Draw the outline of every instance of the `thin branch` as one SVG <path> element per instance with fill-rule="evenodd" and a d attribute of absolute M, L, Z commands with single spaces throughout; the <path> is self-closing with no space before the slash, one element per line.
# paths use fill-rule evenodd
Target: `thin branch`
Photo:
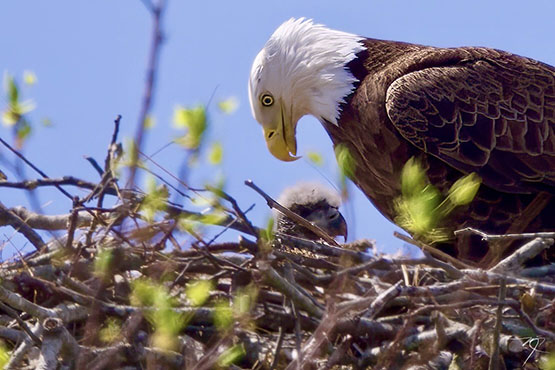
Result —
<path fill-rule="evenodd" d="M 15 230 L 19 232 L 28 239 L 35 248 L 39 251 L 45 249 L 46 245 L 38 233 L 32 228 L 23 220 L 7 208 L 0 202 L 0 225 L 8 225 L 12 226 Z"/>
<path fill-rule="evenodd" d="M 545 232 L 529 233 L 507 234 L 488 234 L 477 229 L 469 227 L 463 229 L 457 230 L 453 233 L 456 235 L 463 234 L 475 234 L 481 236 L 483 240 L 494 240 L 503 239 L 510 240 L 514 239 L 543 238 L 555 238 L 555 232 Z"/>
<path fill-rule="evenodd" d="M 13 318 L 17 321 L 18 324 L 21 328 L 32 340 L 35 344 L 35 345 L 40 346 L 42 341 L 38 338 L 21 318 L 17 312 L 7 305 L 0 301 L 0 308 L 7 313 Z"/>
<path fill-rule="evenodd" d="M 553 245 L 554 241 L 553 239 L 535 238 L 518 249 L 509 256 L 490 269 L 490 271 L 499 273 L 519 270 L 525 262 L 533 258 L 546 249 Z"/>
<path fill-rule="evenodd" d="M 299 307 L 317 318 L 321 318 L 324 314 L 322 310 L 313 303 L 311 299 L 305 296 L 295 285 L 284 278 L 267 263 L 261 263 L 261 271 L 264 275 L 266 282 L 273 287 L 285 295 Z"/>
<path fill-rule="evenodd" d="M 138 161 L 139 152 L 143 145 L 145 127 L 145 123 L 151 110 L 157 74 L 158 65 L 160 53 L 160 48 L 163 40 L 162 33 L 162 18 L 165 8 L 165 0 L 158 0 L 156 4 L 151 3 L 150 12 L 151 12 L 153 24 L 152 29 L 151 43 L 146 74 L 146 81 L 144 89 L 142 103 L 136 130 L 135 141 L 133 149 L 132 158 Z M 133 163 L 130 168 L 129 187 L 132 188 L 135 181 L 137 167 L 137 163 Z"/>
<path fill-rule="evenodd" d="M 32 163 L 28 160 L 27 160 L 25 156 L 18 151 L 13 148 L 5 141 L 0 137 L 0 142 L 5 146 L 13 153 L 17 156 L 29 166 L 38 173 L 39 173 L 43 178 L 48 179 L 50 178 L 42 171 Z M 73 199 L 73 196 L 70 194 L 60 186 L 56 184 L 54 186 L 63 194 L 70 199 Z"/>
<path fill-rule="evenodd" d="M 503 311 L 503 305 L 501 304 L 497 307 L 496 318 L 496 322 L 493 334 L 492 342 L 492 353 L 490 357 L 489 366 L 489 370 L 496 370 L 500 369 L 499 348 L 500 332 L 501 332 L 503 317 L 502 315 Z M 500 285 L 498 298 L 500 302 L 504 301 L 506 296 L 506 284 L 504 280 L 502 280 Z"/>
<path fill-rule="evenodd" d="M 32 190 L 38 187 L 53 186 L 58 188 L 63 185 L 68 185 L 77 187 L 85 189 L 93 190 L 97 188 L 98 184 L 93 183 L 70 176 L 65 176 L 65 177 L 56 179 L 48 178 L 43 179 L 29 180 L 18 182 L 0 181 L 0 187 L 14 188 L 21 189 Z M 106 190 L 107 193 L 111 195 L 118 195 L 114 188 L 108 187 Z M 70 200 L 74 198 L 70 195 Z"/>
<path fill-rule="evenodd" d="M 469 268 L 472 267 L 438 249 L 432 247 L 426 244 L 404 235 L 398 232 L 394 232 L 394 236 L 406 242 L 416 246 L 422 250 L 429 253 L 441 258 L 447 261 L 460 268 Z"/>

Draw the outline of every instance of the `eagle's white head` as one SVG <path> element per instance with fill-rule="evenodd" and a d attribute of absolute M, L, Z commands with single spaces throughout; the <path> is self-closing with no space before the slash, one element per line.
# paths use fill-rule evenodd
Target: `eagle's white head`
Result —
<path fill-rule="evenodd" d="M 296 159 L 296 140 L 295 135 L 297 122 L 303 116 L 309 114 L 323 120 L 336 124 L 340 114 L 340 105 L 353 90 L 356 79 L 346 68 L 347 64 L 355 58 L 357 53 L 363 49 L 360 36 L 330 29 L 303 18 L 296 19 L 292 18 L 284 23 L 276 30 L 256 57 L 253 64 L 249 81 L 249 96 L 253 116 L 262 126 L 269 151 L 280 160 L 291 161 Z"/>

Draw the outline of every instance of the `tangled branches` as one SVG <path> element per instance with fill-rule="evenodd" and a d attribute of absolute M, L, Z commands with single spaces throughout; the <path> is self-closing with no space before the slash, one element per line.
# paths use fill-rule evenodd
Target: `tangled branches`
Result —
<path fill-rule="evenodd" d="M 367 253 L 373 243 L 362 241 L 339 246 L 336 242 L 313 241 L 260 229 L 253 225 L 234 198 L 220 189 L 210 189 L 219 199 L 216 213 L 209 215 L 189 211 L 167 201 L 153 201 L 153 195 L 120 188 L 111 168 L 116 139 L 114 134 L 100 183 L 96 184 L 73 178 L 31 180 L 17 183 L 1 182 L 0 186 L 28 189 L 38 186 L 74 186 L 91 191 L 86 197 L 73 199 L 73 208 L 69 214 L 49 216 L 32 212 L 22 207 L 8 208 L 0 204 L 0 225 L 10 225 L 33 245 L 36 251 L 16 260 L 2 262 L 0 291 L 1 333 L 9 358 L 6 369 L 26 368 L 54 369 L 61 364 L 77 369 L 186 368 L 208 369 L 217 367 L 279 369 L 314 368 L 445 368 L 457 363 L 479 369 L 507 367 L 536 366 L 544 352 L 553 351 L 555 319 L 555 286 L 548 277 L 553 275 L 552 266 L 523 269 L 521 264 L 554 242 L 549 237 L 535 238 L 488 271 L 441 262 L 424 251 L 424 257 L 412 259 Z M 196 224 L 238 230 L 243 234 L 237 241 L 219 243 L 205 239 L 197 229 Z M 66 230 L 66 236 L 45 242 L 38 230 Z M 250 181 L 270 206 L 290 213 Z M 102 204 L 106 196 L 117 197 L 113 207 L 107 209 Z M 156 217 L 144 216 L 154 206 Z"/>

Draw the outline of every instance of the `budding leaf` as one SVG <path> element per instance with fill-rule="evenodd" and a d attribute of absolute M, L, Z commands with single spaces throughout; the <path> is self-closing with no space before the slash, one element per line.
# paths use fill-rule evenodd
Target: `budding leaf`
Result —
<path fill-rule="evenodd" d="M 226 114 L 230 114 L 234 113 L 237 109 L 239 105 L 239 101 L 236 97 L 232 96 L 225 100 L 223 100 L 218 103 L 218 107 L 222 113 Z"/>
<path fill-rule="evenodd" d="M 242 344 L 238 344 L 224 351 L 220 356 L 218 360 L 218 365 L 226 368 L 238 361 L 246 354 L 245 349 Z"/>
<path fill-rule="evenodd" d="M 323 158 L 321 154 L 317 152 L 313 151 L 311 151 L 307 153 L 307 158 L 308 156 L 309 161 L 318 166 L 322 166 L 323 164 Z"/>
<path fill-rule="evenodd" d="M 214 142 L 211 147 L 210 150 L 208 157 L 209 162 L 214 165 L 217 165 L 221 163 L 223 158 L 223 148 L 222 144 L 218 142 Z"/>
<path fill-rule="evenodd" d="M 199 280 L 191 284 L 186 287 L 185 292 L 188 298 L 193 306 L 200 306 L 205 303 L 205 301 L 209 298 L 211 290 L 213 289 L 213 283 L 209 280 Z"/>
<path fill-rule="evenodd" d="M 233 313 L 228 303 L 224 301 L 220 301 L 215 305 L 214 322 L 215 326 L 220 330 L 227 330 L 233 326 L 234 320 Z"/>
<path fill-rule="evenodd" d="M 448 198 L 450 202 L 457 206 L 470 204 L 469 203 L 473 200 L 476 195 L 481 183 L 481 179 L 476 173 L 472 173 L 458 180 L 453 184 L 449 190 L 448 194 Z"/>
<path fill-rule="evenodd" d="M 155 127 L 156 125 L 156 119 L 155 117 L 151 115 L 147 115 L 144 121 L 144 128 L 146 129 L 150 129 Z"/>
<path fill-rule="evenodd" d="M 169 196 L 169 192 L 166 186 L 164 185 L 157 186 L 155 181 L 153 177 L 147 177 L 147 191 L 140 208 L 148 222 L 152 222 L 157 212 L 160 212 L 165 210 L 167 206 L 167 200 Z"/>
<path fill-rule="evenodd" d="M 198 105 L 189 109 L 179 106 L 174 109 L 174 127 L 187 130 L 185 134 L 177 139 L 176 140 L 177 143 L 187 149 L 193 150 L 198 148 L 200 145 L 207 127 L 207 120 L 205 108 L 203 105 Z"/>
<path fill-rule="evenodd" d="M 421 192 L 425 187 L 428 181 L 426 175 L 425 171 L 421 164 L 416 158 L 412 157 L 407 162 L 404 166 L 402 170 L 401 177 L 401 188 L 403 196 L 412 196 L 417 194 Z"/>
<path fill-rule="evenodd" d="M 37 82 L 37 78 L 34 72 L 29 70 L 25 70 L 23 73 L 23 79 L 24 83 L 30 86 L 35 84 Z"/>
<path fill-rule="evenodd" d="M 349 149 L 346 145 L 342 144 L 338 144 L 335 148 L 335 154 L 339 168 L 340 168 L 342 175 L 346 176 L 353 179 L 356 167 L 356 162 Z"/>

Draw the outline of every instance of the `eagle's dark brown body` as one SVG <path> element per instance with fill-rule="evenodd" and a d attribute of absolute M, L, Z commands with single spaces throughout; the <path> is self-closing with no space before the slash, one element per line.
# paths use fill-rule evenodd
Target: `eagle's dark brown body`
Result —
<path fill-rule="evenodd" d="M 471 226 L 489 233 L 555 231 L 555 135 L 555 69 L 549 65 L 501 51 L 484 48 L 467 48 L 445 49 L 369 39 L 365 41 L 366 50 L 347 66 L 359 81 L 356 89 L 344 105 L 338 126 L 323 122 L 335 146 L 340 143 L 347 145 L 356 160 L 357 166 L 353 180 L 388 219 L 395 219 L 393 200 L 400 195 L 400 171 L 408 159 L 414 156 L 419 157 L 428 168 L 428 175 L 432 183 L 445 192 L 463 174 L 477 172 L 483 181 L 475 200 L 467 208 L 459 210 L 447 223 L 453 230 Z M 471 248 L 471 254 L 485 254 L 484 246 Z M 540 194 L 539 202 L 524 213 L 524 209 Z"/>

